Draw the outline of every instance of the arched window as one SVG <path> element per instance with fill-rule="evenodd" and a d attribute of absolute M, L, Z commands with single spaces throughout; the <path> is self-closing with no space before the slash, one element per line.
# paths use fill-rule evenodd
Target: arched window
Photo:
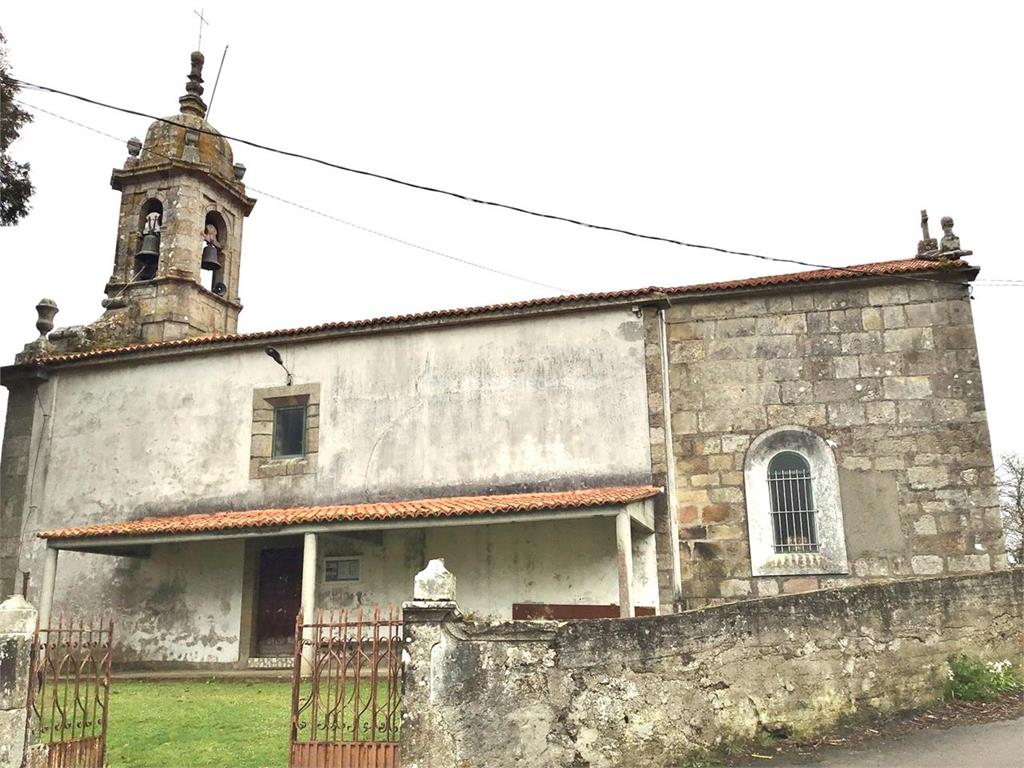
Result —
<path fill-rule="evenodd" d="M 820 435 L 804 427 L 793 425 L 768 430 L 753 440 L 746 455 L 744 476 L 747 520 L 753 576 L 848 573 L 848 566 L 837 463 L 832 448 Z"/>
<path fill-rule="evenodd" d="M 226 295 L 226 281 L 224 251 L 228 234 L 225 219 L 216 211 L 209 211 L 206 216 L 204 223 L 203 244 L 203 254 L 201 262 L 201 269 L 210 271 L 210 275 L 206 282 L 206 288 L 217 295 Z"/>
<path fill-rule="evenodd" d="M 817 552 L 819 548 L 816 527 L 814 497 L 810 463 L 801 455 L 791 451 L 785 451 L 775 455 L 769 463 L 767 477 L 771 509 L 774 550 L 778 553 L 801 552 Z"/>

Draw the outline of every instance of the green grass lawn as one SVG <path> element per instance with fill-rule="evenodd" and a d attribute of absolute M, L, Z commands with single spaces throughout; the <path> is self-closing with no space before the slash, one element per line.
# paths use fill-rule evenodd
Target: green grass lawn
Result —
<path fill-rule="evenodd" d="M 242 681 L 131 681 L 113 680 L 111 687 L 107 743 L 107 765 L 161 768 L 286 768 L 288 760 L 291 696 L 291 683 L 287 681 L 246 682 Z M 352 716 L 350 707 L 342 707 L 339 728 L 334 737 L 346 741 L 352 739 Z M 371 689 L 370 682 L 363 682 L 360 691 L 360 702 L 367 702 Z M 369 723 L 360 720 L 362 738 L 369 738 Z M 381 703 L 386 697 L 386 683 L 378 689 Z M 308 697 L 308 682 L 304 681 L 302 695 Z M 300 737 L 310 738 L 307 730 Z"/>
<path fill-rule="evenodd" d="M 107 748 L 107 766 L 130 766 L 140 768 L 230 767 L 235 768 L 286 768 L 288 759 L 291 685 L 288 681 L 247 682 L 137 681 L 114 680 L 111 687 Z"/>

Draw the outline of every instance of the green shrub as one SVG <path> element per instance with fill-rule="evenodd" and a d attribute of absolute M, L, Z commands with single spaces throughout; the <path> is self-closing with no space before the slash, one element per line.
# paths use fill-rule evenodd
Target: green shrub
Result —
<path fill-rule="evenodd" d="M 948 658 L 948 679 L 945 689 L 944 698 L 948 700 L 990 700 L 1010 692 L 1024 690 L 1024 684 L 1019 673 L 1013 668 L 1009 661 L 988 662 L 972 659 L 963 654 Z"/>

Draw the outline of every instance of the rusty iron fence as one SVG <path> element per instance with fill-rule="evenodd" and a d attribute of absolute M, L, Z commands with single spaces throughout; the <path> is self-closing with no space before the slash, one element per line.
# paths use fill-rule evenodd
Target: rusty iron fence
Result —
<path fill-rule="evenodd" d="M 399 739 L 401 688 L 402 623 L 400 610 L 392 608 L 384 614 L 377 608 L 372 611 L 317 611 L 312 624 L 303 624 L 301 613 L 296 620 L 291 723 L 290 768 L 396 768 L 399 764 Z"/>
<path fill-rule="evenodd" d="M 110 682 L 113 621 L 90 623 L 60 618 L 56 626 L 37 627 L 31 655 L 28 728 L 29 742 L 26 765 L 33 768 L 102 768 L 105 760 Z"/>

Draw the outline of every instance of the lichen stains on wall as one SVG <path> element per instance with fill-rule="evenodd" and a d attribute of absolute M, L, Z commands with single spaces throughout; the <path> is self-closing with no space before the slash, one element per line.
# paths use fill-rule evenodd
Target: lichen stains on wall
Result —
<path fill-rule="evenodd" d="M 60 555 L 53 615 L 112 618 L 114 622 L 115 658 L 119 661 L 218 663 L 235 662 L 238 658 L 243 548 L 241 540 L 222 542 L 199 542 L 176 545 L 154 545 L 149 558 L 129 558 L 69 552 Z"/>
<path fill-rule="evenodd" d="M 918 706 L 938 695 L 946 679 L 946 658 L 954 652 L 1024 663 L 1024 570 L 969 576 L 920 579 L 729 604 L 679 614 L 640 619 L 492 625 L 436 620 L 436 609 L 405 611 L 408 662 L 404 684 L 403 759 L 420 768 L 449 768 L 454 765 L 619 768 L 679 765 L 690 757 L 733 741 L 749 741 L 769 725 L 782 723 L 796 735 L 825 729 L 845 714 Z"/>

